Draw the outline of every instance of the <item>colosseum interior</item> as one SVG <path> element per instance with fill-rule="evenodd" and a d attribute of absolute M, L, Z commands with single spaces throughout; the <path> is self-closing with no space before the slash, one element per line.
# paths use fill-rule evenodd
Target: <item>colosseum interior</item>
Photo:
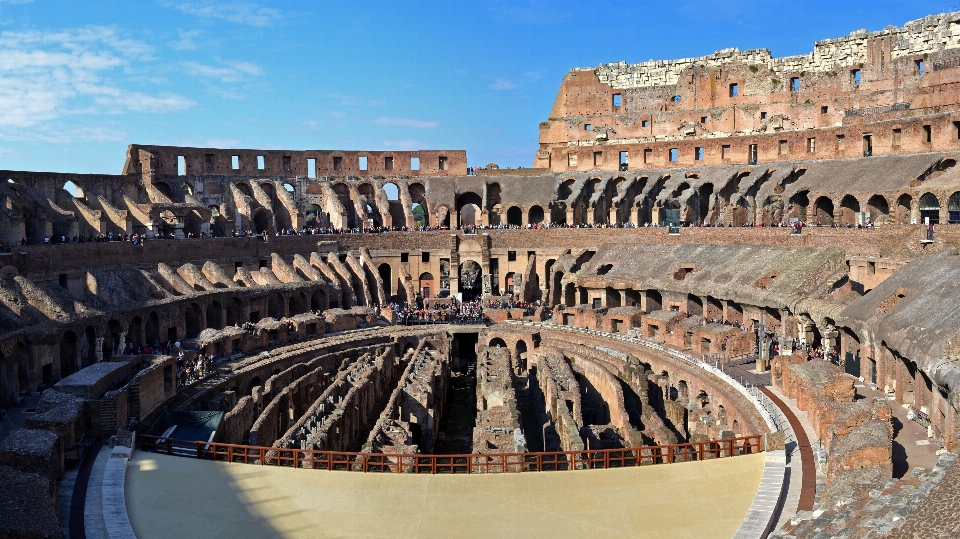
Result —
<path fill-rule="evenodd" d="M 818 42 L 809 54 L 774 58 L 768 50 L 723 50 L 703 57 L 572 69 L 563 79 L 528 169 L 469 168 L 466 151 L 288 151 L 131 145 L 117 176 L 0 170 L 0 412 L 0 537 L 176 537 L 184 520 L 208 536 L 226 531 L 204 505 L 218 497 L 235 536 L 367 535 L 386 525 L 407 533 L 422 517 L 461 536 L 574 536 L 597 531 L 633 537 L 960 537 L 960 289 L 960 20 L 959 11 Z M 477 509 L 443 517 L 444 503 Z"/>

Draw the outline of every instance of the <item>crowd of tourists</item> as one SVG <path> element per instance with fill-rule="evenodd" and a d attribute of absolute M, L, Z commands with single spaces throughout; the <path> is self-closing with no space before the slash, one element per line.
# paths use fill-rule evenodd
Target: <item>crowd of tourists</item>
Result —
<path fill-rule="evenodd" d="M 448 302 L 438 302 L 429 307 L 421 307 L 411 306 L 407 304 L 393 303 L 386 306 L 395 313 L 397 324 L 438 323 L 482 323 L 484 319 L 483 314 L 484 307 L 482 301 L 459 301 L 454 297 Z"/>
<path fill-rule="evenodd" d="M 533 302 L 526 302 L 518 300 L 497 299 L 487 301 L 485 308 L 490 309 L 523 309 L 526 316 L 533 315 L 537 308 L 541 307 L 543 303 L 540 299 Z"/>
<path fill-rule="evenodd" d="M 187 357 L 182 349 L 178 354 L 177 363 L 177 377 L 179 386 L 183 386 L 192 384 L 202 379 L 215 371 L 217 359 L 214 354 L 202 354 L 198 349 L 192 357 Z"/>
<path fill-rule="evenodd" d="M 620 222 L 608 223 L 580 223 L 574 224 L 541 222 L 524 225 L 509 224 L 487 225 L 465 225 L 461 227 L 454 227 L 453 230 L 461 230 L 466 234 L 474 234 L 478 231 L 499 230 L 599 229 L 616 229 L 657 228 L 672 226 L 684 227 L 713 228 L 736 227 L 729 223 L 714 224 L 707 222 L 698 225 L 687 222 L 676 225 L 646 222 L 642 225 Z M 359 234 L 375 234 L 413 231 L 422 232 L 451 230 L 449 226 L 430 226 L 423 225 L 415 227 L 398 226 L 353 227 L 349 228 L 335 227 L 303 227 L 299 229 L 286 228 L 275 232 L 275 237 L 288 236 Z M 109 233 L 105 234 L 44 236 L 42 240 L 44 244 L 127 242 L 140 247 L 149 239 L 178 239 L 174 232 L 164 231 L 149 236 L 143 233 L 131 234 Z M 874 222 L 868 219 L 865 224 L 824 224 L 819 220 L 812 224 L 801 221 L 781 222 L 775 224 L 745 223 L 739 228 L 791 228 L 793 233 L 800 234 L 803 228 L 814 227 L 871 229 L 875 228 Z M 227 235 L 214 232 L 210 234 L 189 232 L 181 235 L 185 239 L 256 237 L 266 240 L 269 234 L 264 232 L 234 230 Z M 9 252 L 10 247 L 0 240 L 0 252 Z M 24 237 L 13 245 L 27 245 L 31 243 Z"/>

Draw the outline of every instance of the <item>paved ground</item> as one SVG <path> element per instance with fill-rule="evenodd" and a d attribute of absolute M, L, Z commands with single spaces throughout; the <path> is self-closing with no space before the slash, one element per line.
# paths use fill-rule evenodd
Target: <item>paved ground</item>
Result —
<path fill-rule="evenodd" d="M 934 440 L 927 437 L 927 428 L 914 421 L 907 419 L 908 410 L 894 400 L 887 400 L 894 413 L 893 421 L 895 434 L 893 442 L 894 477 L 901 478 L 914 468 L 919 467 L 925 468 L 927 472 L 931 471 L 939 459 L 935 452 L 941 448 Z M 858 396 L 888 398 L 882 390 L 873 390 L 867 385 L 857 382 L 855 386 Z"/>
<path fill-rule="evenodd" d="M 483 475 L 394 475 L 288 469 L 206 461 L 138 452 L 130 463 L 126 483 L 127 510 L 138 539 L 199 537 L 205 539 L 248 537 L 318 538 L 323 537 L 577 537 L 642 537 L 646 539 L 729 538 L 736 531 L 753 500 L 763 471 L 765 453 L 709 461 L 612 470 Z"/>

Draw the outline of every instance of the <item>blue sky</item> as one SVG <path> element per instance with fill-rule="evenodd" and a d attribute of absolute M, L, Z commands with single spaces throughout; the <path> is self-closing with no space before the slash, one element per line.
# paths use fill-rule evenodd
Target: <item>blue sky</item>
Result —
<path fill-rule="evenodd" d="M 294 1 L 152 0 L 116 1 L 0 0 L 0 169 L 101 173 L 120 173 L 127 143 L 274 149 L 466 149 L 470 165 L 530 166 L 538 143 L 538 123 L 547 118 L 562 77 L 571 68 L 624 60 L 633 62 L 704 55 L 726 47 L 770 49 L 775 56 L 808 53 L 817 39 L 839 37 L 861 28 L 877 30 L 931 14 L 960 9 L 960 2 L 846 1 L 604 1 L 520 0 Z"/>

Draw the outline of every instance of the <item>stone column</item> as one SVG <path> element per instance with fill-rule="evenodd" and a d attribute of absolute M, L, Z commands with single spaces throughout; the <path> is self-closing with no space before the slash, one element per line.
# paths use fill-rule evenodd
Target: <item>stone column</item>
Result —
<path fill-rule="evenodd" d="M 103 344 L 104 338 L 101 336 L 97 336 L 95 342 L 95 352 L 96 362 L 103 362 L 104 358 L 103 353 Z"/>
<path fill-rule="evenodd" d="M 779 349 L 779 356 L 787 356 L 792 355 L 795 339 L 788 337 L 781 337 L 778 339 Z"/>
<path fill-rule="evenodd" d="M 837 351 L 837 348 L 839 333 L 832 325 L 829 325 L 825 328 L 821 329 L 821 335 L 823 343 L 823 347 L 826 352 L 833 351 Z"/>

